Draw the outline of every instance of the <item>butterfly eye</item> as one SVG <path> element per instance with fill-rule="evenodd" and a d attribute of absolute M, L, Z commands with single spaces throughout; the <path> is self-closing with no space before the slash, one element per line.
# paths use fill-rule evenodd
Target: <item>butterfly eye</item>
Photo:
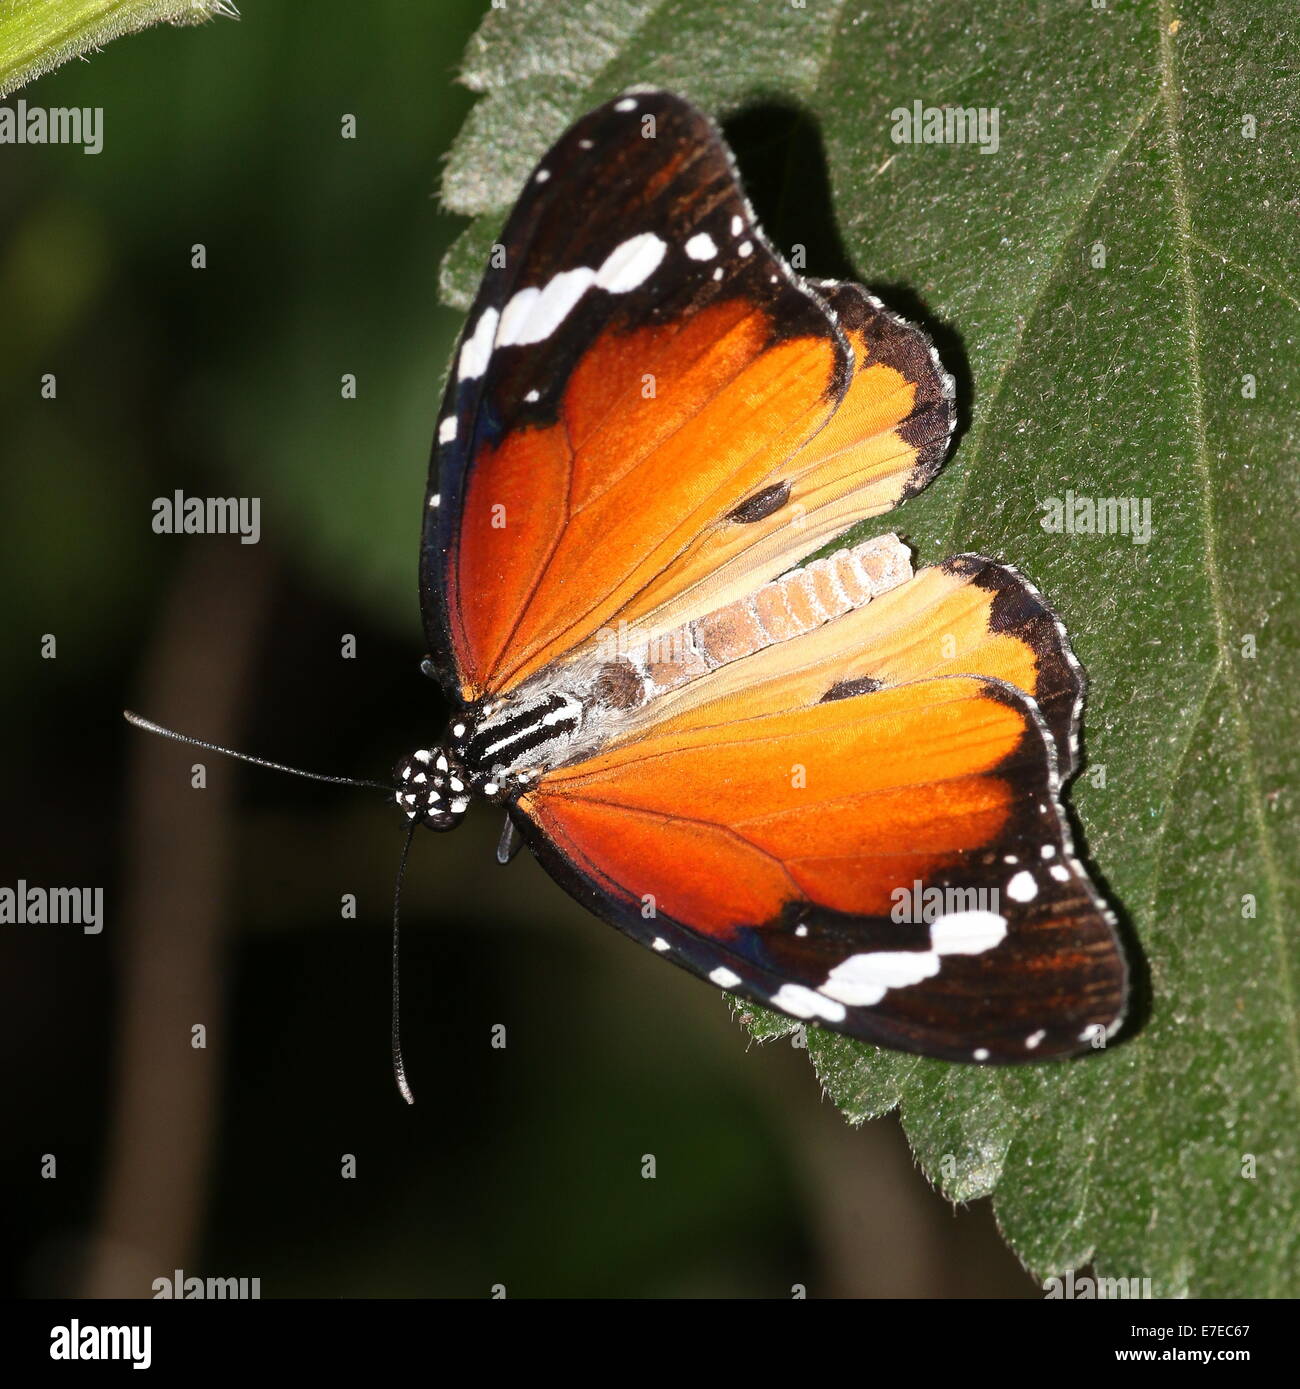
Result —
<path fill-rule="evenodd" d="M 458 826 L 470 804 L 470 792 L 468 776 L 459 761 L 444 748 L 434 747 L 420 750 L 399 760 L 394 769 L 396 803 L 409 820 L 438 831 L 450 830 Z"/>

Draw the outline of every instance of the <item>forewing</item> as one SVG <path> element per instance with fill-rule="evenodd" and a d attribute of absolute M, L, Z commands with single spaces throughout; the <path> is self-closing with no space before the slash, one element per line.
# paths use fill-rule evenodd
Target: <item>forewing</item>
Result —
<path fill-rule="evenodd" d="M 455 695 L 465 700 L 506 690 L 628 612 L 697 537 L 746 498 L 825 424 L 848 386 L 852 358 L 846 339 L 823 302 L 768 248 L 739 187 L 727 149 L 710 121 L 682 99 L 663 93 L 638 93 L 599 107 L 571 128 L 536 169 L 504 230 L 501 263 L 488 269 L 455 358 L 440 424 L 422 550 L 422 591 L 428 634 Z"/>
<path fill-rule="evenodd" d="M 452 694 L 463 701 L 508 692 L 545 665 L 572 658 L 615 627 L 634 641 L 691 620 L 781 574 L 851 525 L 886 510 L 924 485 L 942 463 L 954 422 L 952 385 L 924 332 L 900 320 L 858 285 L 802 281 L 766 243 L 737 179 L 729 152 L 710 120 L 677 96 L 640 92 L 608 104 L 580 120 L 546 156 L 525 187 L 467 320 L 438 429 L 422 553 L 422 592 L 429 638 Z"/>

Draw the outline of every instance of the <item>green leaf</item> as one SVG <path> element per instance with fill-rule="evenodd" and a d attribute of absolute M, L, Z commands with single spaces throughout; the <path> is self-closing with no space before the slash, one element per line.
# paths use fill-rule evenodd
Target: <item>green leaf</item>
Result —
<path fill-rule="evenodd" d="M 568 120 L 634 82 L 678 89 L 744 133 L 763 125 L 770 142 L 743 166 L 753 184 L 784 183 L 825 161 L 829 209 L 788 186 L 756 201 L 778 244 L 809 246 L 809 274 L 851 272 L 932 328 L 959 382 L 969 425 L 939 480 L 892 519 L 927 561 L 972 548 L 1015 562 L 1056 602 L 1091 680 L 1085 719 L 1086 767 L 1071 793 L 1090 858 L 1126 919 L 1138 984 L 1137 1027 L 1105 1053 L 1071 1063 L 995 1071 L 918 1060 L 810 1031 L 809 1054 L 826 1089 L 852 1121 L 898 1107 L 923 1170 L 954 1201 L 991 1194 L 1005 1238 L 1040 1278 L 1091 1262 L 1106 1277 L 1149 1277 L 1154 1295 L 1273 1296 L 1300 1294 L 1300 1082 L 1296 714 L 1300 702 L 1296 403 L 1300 399 L 1295 18 L 1262 0 L 1027 7 L 1018 3 L 877 3 L 622 2 L 581 6 L 600 42 L 575 41 L 572 7 L 516 7 L 491 13 L 471 48 L 464 76 L 483 95 L 450 156 L 443 191 L 449 207 L 476 217 L 444 264 L 443 294 L 463 308 L 523 174 Z M 914 104 L 998 108 L 999 146 L 893 143 L 891 111 Z M 1152 536 L 1049 533 L 1044 503 L 1067 495 L 1151 500 Z M 760 1037 L 792 1030 L 747 1006 Z M 837 236 L 846 266 L 813 260 Z"/>
<path fill-rule="evenodd" d="M 215 16 L 239 17 L 231 0 L 0 0 L 0 97 L 5 96 L 68 61 L 99 49 L 109 41 L 160 23 L 197 24 Z"/>

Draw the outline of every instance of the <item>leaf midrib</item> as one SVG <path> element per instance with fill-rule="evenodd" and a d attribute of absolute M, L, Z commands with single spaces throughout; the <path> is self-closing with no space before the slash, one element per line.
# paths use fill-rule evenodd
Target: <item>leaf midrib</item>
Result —
<path fill-rule="evenodd" d="M 1170 158 L 1170 193 L 1175 215 L 1176 247 L 1187 333 L 1195 467 L 1200 477 L 1207 575 L 1214 621 L 1218 660 L 1231 701 L 1235 736 L 1246 784 L 1244 789 L 1268 891 L 1269 912 L 1279 980 L 1287 1003 L 1284 1017 L 1294 1093 L 1300 1094 L 1300 1034 L 1297 1030 L 1295 987 L 1281 915 L 1281 883 L 1271 835 L 1263 816 L 1263 800 L 1254 749 L 1246 730 L 1245 710 L 1238 675 L 1231 656 L 1218 559 L 1218 539 L 1211 497 L 1211 475 L 1201 360 L 1200 307 L 1190 248 L 1199 241 L 1193 231 L 1179 133 L 1180 102 L 1173 42 L 1173 11 L 1169 0 L 1159 0 L 1161 88 Z M 1150 910 L 1160 881 L 1161 858 L 1153 866 Z"/>

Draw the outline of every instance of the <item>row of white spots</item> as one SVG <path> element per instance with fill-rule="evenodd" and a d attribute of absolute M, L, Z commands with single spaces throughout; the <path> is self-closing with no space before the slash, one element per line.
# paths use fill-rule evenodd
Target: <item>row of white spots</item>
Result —
<path fill-rule="evenodd" d="M 1006 918 L 987 911 L 962 911 L 939 916 L 932 925 L 930 951 L 878 951 L 855 954 L 834 967 L 820 991 L 792 983 L 783 984 L 770 998 L 771 1005 L 799 1018 L 819 1018 L 836 1024 L 845 1020 L 846 1006 L 870 1006 L 878 1003 L 889 989 L 908 986 L 938 973 L 944 955 L 975 955 L 997 946 L 1006 935 Z M 743 978 L 723 965 L 710 971 L 709 980 L 724 989 L 734 988 Z M 658 936 L 651 942 L 655 951 L 666 952 L 671 946 Z M 797 929 L 806 936 L 806 926 Z"/>
<path fill-rule="evenodd" d="M 654 233 L 646 232 L 631 237 L 611 251 L 599 268 L 579 267 L 558 273 L 544 286 L 518 290 L 501 312 L 491 306 L 483 311 L 471 335 L 463 342 L 458 365 L 458 380 L 475 379 L 485 372 L 494 347 L 528 345 L 545 341 L 560 326 L 586 292 L 594 287 L 615 295 L 627 293 L 643 284 L 662 262 L 668 245 Z"/>
<path fill-rule="evenodd" d="M 1010 879 L 1006 888 L 1007 896 L 1017 902 L 1026 903 L 1035 899 L 1039 891 L 1039 886 L 1032 873 L 1027 870 L 1021 870 Z M 1063 863 L 1051 863 L 1048 869 L 1049 874 L 1055 881 L 1064 883 L 1070 880 L 1070 871 Z M 1042 846 L 1041 850 L 1042 858 L 1046 860 L 1053 859 L 1057 853 L 1056 846 L 1049 843 Z M 1007 862 L 1016 862 L 1014 856 L 1007 856 Z"/>
<path fill-rule="evenodd" d="M 821 992 L 850 1006 L 871 1006 L 879 1003 L 889 989 L 917 983 L 938 973 L 944 955 L 977 955 L 996 946 L 1005 938 L 1007 927 L 1006 918 L 996 913 L 974 910 L 949 913 L 937 917 L 931 926 L 929 951 L 877 951 L 860 953 L 849 957 L 831 970 Z"/>

